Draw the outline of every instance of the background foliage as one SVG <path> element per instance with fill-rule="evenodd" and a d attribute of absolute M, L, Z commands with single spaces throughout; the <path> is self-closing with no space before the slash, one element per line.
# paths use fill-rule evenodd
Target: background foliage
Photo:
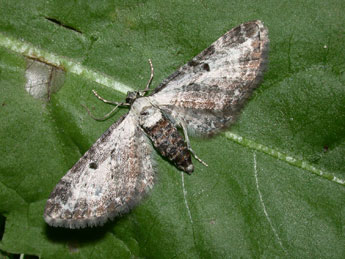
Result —
<path fill-rule="evenodd" d="M 92 144 L 125 110 L 119 111 L 112 119 L 100 123 L 91 119 L 80 104 L 87 104 L 97 114 L 104 114 L 111 108 L 95 99 L 90 90 L 95 89 L 111 100 L 123 100 L 124 95 L 67 71 L 64 86 L 47 102 L 34 99 L 24 90 L 26 64 L 23 56 L 2 47 L 0 52 L 0 246 L 3 256 L 22 253 L 47 258 L 126 258 L 130 257 L 171 258 L 273 257 L 326 258 L 345 258 L 345 212 L 345 186 L 315 175 L 308 171 L 231 141 L 223 134 L 207 140 L 192 138 L 193 149 L 210 165 L 207 169 L 195 161 L 196 172 L 191 176 L 184 176 L 184 187 L 180 171 L 158 156 L 158 181 L 150 195 L 131 213 L 100 228 L 73 231 L 46 227 L 42 217 L 45 202 L 56 183 Z M 269 29 L 270 45 L 270 65 L 264 81 L 244 110 L 238 122 L 231 128 L 232 132 L 311 164 L 343 180 L 345 160 L 345 53 L 343 49 L 345 42 L 344 1 L 295 1 L 176 1 L 106 1 L 12 1 L 0 0 L 0 33 L 72 60 L 116 79 L 136 89 L 143 89 L 149 76 L 148 58 L 152 58 L 156 74 L 155 85 L 214 41 L 229 29 L 243 22 L 256 19 L 262 20 Z M 66 27 L 60 26 L 46 18 L 58 20 Z"/>

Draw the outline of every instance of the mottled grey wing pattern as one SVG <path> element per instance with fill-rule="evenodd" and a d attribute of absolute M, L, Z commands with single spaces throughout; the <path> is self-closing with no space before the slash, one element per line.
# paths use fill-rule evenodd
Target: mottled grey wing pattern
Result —
<path fill-rule="evenodd" d="M 133 206 L 137 204 L 142 197 L 153 185 L 154 172 L 151 155 L 152 153 L 152 147 L 144 133 L 138 125 L 136 115 L 129 111 L 129 114 L 112 125 L 102 136 L 67 173 L 56 186 L 47 202 L 44 215 L 45 220 L 49 225 L 66 227 L 71 228 L 77 228 L 89 226 L 102 225 L 108 218 L 112 218 L 119 214 L 128 212 Z"/>
<path fill-rule="evenodd" d="M 136 205 L 147 191 L 153 187 L 154 173 L 151 143 L 141 127 L 152 137 L 153 141 L 162 140 L 157 146 L 171 155 L 171 161 L 176 161 L 176 156 L 182 154 L 166 146 L 165 143 L 178 141 L 178 137 L 168 138 L 171 132 L 167 127 L 157 122 L 169 122 L 170 118 L 179 125 L 186 125 L 190 132 L 200 135 L 209 135 L 233 122 L 245 102 L 257 86 L 262 76 L 267 61 L 268 43 L 267 30 L 260 21 L 253 21 L 241 25 L 228 32 L 168 78 L 148 97 L 137 97 L 133 104 L 129 113 L 111 126 L 102 136 L 67 173 L 60 181 L 51 194 L 47 202 L 44 214 L 45 221 L 50 225 L 71 228 L 79 228 L 89 226 L 101 225 L 109 219 L 126 212 Z M 164 115 L 165 120 L 159 120 L 159 116 L 149 116 L 148 108 L 159 110 L 159 114 Z M 142 122 L 144 117 L 147 121 Z M 152 125 L 158 126 L 153 129 Z M 145 127 L 146 123 L 150 126 Z"/>
<path fill-rule="evenodd" d="M 268 46 L 269 42 L 268 37 L 268 33 L 262 22 L 257 20 L 243 24 L 227 32 L 210 46 L 165 80 L 160 85 L 150 97 L 152 102 L 173 118 L 179 123 L 183 122 L 187 127 L 190 133 L 198 135 L 210 135 L 218 130 L 227 126 L 233 122 L 245 102 L 257 86 L 263 74 L 267 61 Z"/>

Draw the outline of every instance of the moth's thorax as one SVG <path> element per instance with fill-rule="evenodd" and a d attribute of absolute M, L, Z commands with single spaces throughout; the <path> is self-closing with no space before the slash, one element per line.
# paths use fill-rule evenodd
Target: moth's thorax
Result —
<path fill-rule="evenodd" d="M 140 116 L 139 123 L 145 128 L 151 128 L 158 124 L 160 121 L 164 120 L 163 115 L 160 109 L 156 108 L 152 106 L 150 106 L 143 108 L 144 109 L 140 112 Z"/>
<path fill-rule="evenodd" d="M 139 115 L 142 110 L 146 107 L 151 107 L 152 105 L 148 97 L 140 97 L 136 99 L 131 106 L 131 112 L 133 112 L 137 115 Z"/>
<path fill-rule="evenodd" d="M 139 124 L 153 143 L 155 147 L 161 155 L 167 158 L 174 163 L 175 163 L 178 168 L 188 173 L 193 172 L 194 168 L 191 159 L 191 155 L 186 143 L 172 122 L 164 115 L 160 109 L 153 106 L 145 106 L 141 111 L 139 117 Z"/>

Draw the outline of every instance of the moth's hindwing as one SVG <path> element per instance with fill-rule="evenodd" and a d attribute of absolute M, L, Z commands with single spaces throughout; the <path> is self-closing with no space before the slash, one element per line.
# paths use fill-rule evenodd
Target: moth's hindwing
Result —
<path fill-rule="evenodd" d="M 108 218 L 112 218 L 120 214 L 128 212 L 131 208 L 137 204 L 142 197 L 153 185 L 154 172 L 151 155 L 152 151 L 152 147 L 143 131 L 138 125 L 136 116 L 130 112 L 127 116 L 111 126 L 102 136 L 67 173 L 60 181 L 51 194 L 47 202 L 44 215 L 45 221 L 50 225 L 71 228 L 80 228 L 88 226 L 102 225 Z"/>
<path fill-rule="evenodd" d="M 164 81 L 155 91 L 151 97 L 151 102 L 174 118 L 177 122 L 183 121 L 190 132 L 199 135 L 209 135 L 231 124 L 235 119 L 244 104 L 258 85 L 263 74 L 267 62 L 268 46 L 269 42 L 268 37 L 268 32 L 261 21 L 257 20 L 243 24 L 229 31 L 185 65 L 179 69 Z"/>

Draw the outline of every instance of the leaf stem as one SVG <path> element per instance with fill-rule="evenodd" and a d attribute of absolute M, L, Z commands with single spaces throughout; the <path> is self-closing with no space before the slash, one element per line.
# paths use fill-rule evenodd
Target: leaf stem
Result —
<path fill-rule="evenodd" d="M 128 91 L 133 91 L 132 88 L 114 79 L 109 76 L 102 74 L 101 72 L 95 71 L 73 60 L 69 59 L 65 57 L 59 56 L 48 51 L 38 48 L 27 42 L 20 40 L 15 39 L 1 33 L 0 34 L 0 47 L 3 47 L 12 51 L 34 59 L 38 59 L 39 61 L 47 63 L 61 68 L 68 72 L 70 72 L 81 76 L 87 79 L 111 88 L 124 94 L 127 94 Z"/>
<path fill-rule="evenodd" d="M 246 147 L 262 152 L 280 160 L 286 162 L 291 165 L 298 167 L 318 176 L 332 181 L 345 187 L 345 180 L 337 177 L 329 173 L 317 168 L 310 163 L 304 160 L 297 159 L 282 152 L 278 151 L 274 149 L 245 138 L 234 133 L 228 131 L 224 133 L 226 137 L 231 140 Z"/>

